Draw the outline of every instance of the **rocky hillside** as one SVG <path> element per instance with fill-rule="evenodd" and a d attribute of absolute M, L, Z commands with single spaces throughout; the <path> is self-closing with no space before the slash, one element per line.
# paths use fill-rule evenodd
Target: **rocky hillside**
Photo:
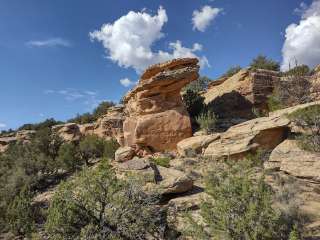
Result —
<path fill-rule="evenodd" d="M 219 79 L 210 83 L 207 90 L 198 95 L 204 100 L 202 111 L 208 113 L 205 119 L 191 119 L 181 93 L 184 87 L 199 78 L 198 59 L 186 58 L 174 60 L 149 67 L 141 76 L 138 85 L 125 96 L 123 104 L 109 109 L 108 113 L 93 123 L 85 124 L 68 123 L 52 127 L 52 134 L 59 136 L 64 142 L 77 144 L 87 136 L 97 135 L 106 141 L 115 139 L 120 146 L 115 153 L 114 159 L 110 163 L 117 179 L 134 181 L 138 179 L 139 185 L 144 193 L 150 194 L 155 192 L 161 196 L 159 206 L 166 209 L 166 234 L 159 236 L 145 235 L 140 239 L 211 239 L 218 220 L 210 222 L 207 215 L 203 214 L 204 202 L 219 206 L 219 195 L 212 194 L 208 178 L 215 171 L 219 173 L 221 165 L 237 166 L 241 162 L 254 161 L 250 168 L 250 177 L 239 174 L 238 180 L 244 179 L 255 186 L 261 178 L 271 196 L 269 214 L 273 211 L 277 212 L 273 217 L 285 216 L 288 235 L 264 235 L 271 229 L 275 230 L 275 226 L 263 222 L 260 218 L 267 217 L 258 214 L 253 222 L 258 221 L 264 233 L 258 233 L 263 237 L 250 237 L 238 238 L 230 233 L 225 239 L 287 239 L 286 237 L 296 234 L 302 239 L 320 239 L 320 90 L 320 67 L 316 68 L 310 76 L 285 75 L 275 71 L 249 68 L 241 70 L 232 76 Z M 301 91 L 309 97 L 303 102 L 286 101 L 282 95 L 276 99 L 282 104 L 282 109 L 271 111 L 270 99 L 275 97 L 275 93 L 281 90 L 280 86 L 290 90 L 292 80 L 297 81 L 298 77 L 308 84 Z M 19 142 L 25 144 L 32 139 L 35 131 L 19 131 L 0 138 L 0 151 L 5 155 L 9 145 Z M 49 206 L 57 187 L 52 185 L 48 191 L 38 191 L 32 201 L 39 205 Z M 198 122 L 198 128 L 206 125 L 200 123 L 212 123 L 214 127 L 195 131 L 191 122 Z M 296 209 L 296 218 L 290 222 L 293 214 L 291 208 Z M 268 203 L 257 206 L 263 212 Z M 229 220 L 225 220 L 224 224 L 219 225 L 221 232 Z M 251 214 L 242 211 L 243 220 Z M 192 229 L 191 225 L 199 225 L 197 231 Z M 228 228 L 233 228 L 238 222 L 234 221 Z M 234 198 L 231 192 L 227 200 Z M 118 239 L 132 239 L 129 237 L 121 237 Z M 249 170 L 245 167 L 242 174 Z M 240 198 L 246 199 L 245 193 Z M 45 239 L 47 234 L 40 234 Z"/>

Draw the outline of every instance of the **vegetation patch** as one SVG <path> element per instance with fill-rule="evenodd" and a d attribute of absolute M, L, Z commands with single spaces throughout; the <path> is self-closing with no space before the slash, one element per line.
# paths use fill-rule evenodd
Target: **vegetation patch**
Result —
<path fill-rule="evenodd" d="M 289 117 L 293 122 L 296 126 L 302 130 L 302 134 L 296 138 L 299 140 L 299 144 L 302 149 L 313 152 L 320 152 L 320 106 L 318 105 L 313 105 L 296 111 L 293 113 L 289 115 Z"/>

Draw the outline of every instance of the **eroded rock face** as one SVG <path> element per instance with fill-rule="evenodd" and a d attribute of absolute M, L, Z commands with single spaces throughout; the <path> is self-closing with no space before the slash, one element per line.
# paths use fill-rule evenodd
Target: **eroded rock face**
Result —
<path fill-rule="evenodd" d="M 272 152 L 268 161 L 264 165 L 266 169 L 269 169 L 282 171 L 296 177 L 313 180 L 320 183 L 320 153 L 314 153 L 302 150 L 299 146 L 296 140 L 286 140 L 278 145 Z"/>
<path fill-rule="evenodd" d="M 123 126 L 124 116 L 123 109 L 124 111 L 124 107 L 123 105 L 119 105 L 110 108 L 107 114 L 97 120 L 96 124 L 95 122 L 93 133 L 107 140 L 109 140 L 113 138 L 115 138 L 121 146 L 124 146 Z"/>
<path fill-rule="evenodd" d="M 80 131 L 80 128 L 78 124 L 74 123 L 65 123 L 67 124 L 62 124 L 53 126 L 52 129 L 55 133 L 56 133 L 65 141 L 70 142 L 75 141 L 79 141 L 82 135 Z"/>
<path fill-rule="evenodd" d="M 155 151 L 173 150 L 176 149 L 176 144 L 181 140 L 192 136 L 192 132 L 190 120 L 188 113 L 182 101 L 180 93 L 182 87 L 195 80 L 199 77 L 198 72 L 199 68 L 197 59 L 186 58 L 173 60 L 165 63 L 152 66 L 145 71 L 142 75 L 138 85 L 133 90 L 128 93 L 124 99 L 126 106 L 125 111 L 127 116 L 123 124 L 124 134 L 124 142 L 126 146 L 137 145 L 150 148 Z"/>
<path fill-rule="evenodd" d="M 196 154 L 201 154 L 204 148 L 207 148 L 208 145 L 219 138 L 221 134 L 211 134 L 213 135 L 208 135 L 194 136 L 190 138 L 185 139 L 181 141 L 177 144 L 177 149 L 180 156 L 191 157 L 198 155 Z"/>
<path fill-rule="evenodd" d="M 29 142 L 34 135 L 35 133 L 35 131 L 31 130 L 20 130 L 22 131 L 14 132 L 12 133 L 2 137 L 0 137 L 0 153 L 3 152 L 5 152 L 8 148 L 10 144 L 18 142 L 26 143 Z"/>
<path fill-rule="evenodd" d="M 280 74 L 277 72 L 266 70 L 257 70 L 243 69 L 230 78 L 224 78 L 213 82 L 209 87 L 208 91 L 203 95 L 205 98 L 205 102 L 218 112 L 221 118 L 238 118 L 251 119 L 254 117 L 252 111 L 253 108 L 260 111 L 265 111 L 267 108 L 267 97 L 272 93 L 274 86 L 274 82 L 279 81 Z"/>
<path fill-rule="evenodd" d="M 211 143 L 205 151 L 204 155 L 216 158 L 225 157 L 242 157 L 246 154 L 258 148 L 269 150 L 275 147 L 284 140 L 288 131 L 288 127 L 291 121 L 285 117 L 279 116 L 275 117 L 267 117 L 257 118 L 232 127 L 227 131 L 221 135 L 220 139 L 217 140 Z"/>

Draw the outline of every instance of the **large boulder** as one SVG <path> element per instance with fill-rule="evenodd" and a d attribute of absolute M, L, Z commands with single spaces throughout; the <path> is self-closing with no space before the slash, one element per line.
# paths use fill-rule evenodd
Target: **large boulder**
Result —
<path fill-rule="evenodd" d="M 174 169 L 157 166 L 157 170 L 159 175 L 160 182 L 159 183 L 159 189 L 162 194 L 183 193 L 189 191 L 193 186 L 193 181 L 192 179 L 182 172 Z"/>
<path fill-rule="evenodd" d="M 213 135 L 208 135 L 194 136 L 190 138 L 185 139 L 181 141 L 177 144 L 177 149 L 180 156 L 191 157 L 195 156 L 197 154 L 201 154 L 204 148 L 205 149 L 211 143 L 216 140 L 220 137 L 220 134 L 211 134 Z"/>
<path fill-rule="evenodd" d="M 297 110 L 306 108 L 310 106 L 319 105 L 320 101 L 312 102 L 311 103 L 303 104 L 269 113 L 270 116 L 253 119 L 231 127 L 225 132 L 221 134 L 219 139 L 211 143 L 204 152 L 204 155 L 216 158 L 225 157 L 234 157 L 236 158 L 245 156 L 246 154 L 254 151 L 258 148 L 268 150 L 272 150 L 286 138 L 289 131 L 292 132 L 299 132 L 294 124 L 287 115 L 289 115 Z"/>
<path fill-rule="evenodd" d="M 115 153 L 115 161 L 118 162 L 124 162 L 130 160 L 135 156 L 135 152 L 133 148 L 131 147 L 121 147 L 117 149 Z"/>
<path fill-rule="evenodd" d="M 274 88 L 274 83 L 280 80 L 280 73 L 278 72 L 266 70 L 258 70 L 242 69 L 241 71 L 229 78 L 223 78 L 212 82 L 207 92 L 202 95 L 205 97 L 205 103 L 209 104 L 218 114 L 222 118 L 235 118 L 252 119 L 254 116 L 252 110 L 255 109 L 262 112 L 267 110 L 267 101 L 268 97 L 272 92 Z"/>
<path fill-rule="evenodd" d="M 113 138 L 116 139 L 121 146 L 124 146 L 123 126 L 124 116 L 123 109 L 124 111 L 124 106 L 122 105 L 116 105 L 118 106 L 111 107 L 105 115 L 98 119 L 94 126 L 94 128 L 93 133 L 107 140 L 109 140 Z"/>
<path fill-rule="evenodd" d="M 258 148 L 262 148 L 268 150 L 272 149 L 284 140 L 287 134 L 288 130 L 288 125 L 290 124 L 290 120 L 285 117 L 279 116 L 274 117 L 267 117 L 257 118 L 240 124 L 232 127 L 227 131 L 221 135 L 220 139 L 217 140 L 211 143 L 205 151 L 203 155 L 208 156 L 215 158 L 226 157 L 230 157 L 234 158 L 243 157 L 248 153 L 252 152 Z"/>
<path fill-rule="evenodd" d="M 181 89 L 186 85 L 199 77 L 198 72 L 199 68 L 197 59 L 189 58 L 179 59 L 151 66 L 143 73 L 137 86 L 125 96 L 124 101 L 126 104 L 125 112 L 127 116 L 123 124 L 124 134 L 124 142 L 126 146 L 137 145 L 144 147 L 148 147 L 154 151 L 175 150 L 178 142 L 184 139 L 192 136 L 192 132 L 190 120 L 188 113 L 182 101 L 180 93 Z"/>
<path fill-rule="evenodd" d="M 298 146 L 297 140 L 286 140 L 278 145 L 272 152 L 268 161 L 264 165 L 266 169 L 279 170 L 296 177 L 313 180 L 320 183 L 320 153 L 314 153 L 303 150 Z"/>

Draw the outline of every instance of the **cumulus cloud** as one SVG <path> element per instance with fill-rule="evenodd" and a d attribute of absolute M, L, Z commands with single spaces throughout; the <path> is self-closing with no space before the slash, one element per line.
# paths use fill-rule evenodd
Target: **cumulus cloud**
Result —
<path fill-rule="evenodd" d="M 68 40 L 61 38 L 50 38 L 52 39 L 40 40 L 35 40 L 27 42 L 26 45 L 30 47 L 70 47 L 73 45 Z"/>
<path fill-rule="evenodd" d="M 7 125 L 3 123 L 0 122 L 0 128 L 6 128 Z"/>
<path fill-rule="evenodd" d="M 210 6 L 206 5 L 200 10 L 195 10 L 193 13 L 192 21 L 193 25 L 193 29 L 196 30 L 203 32 L 207 29 L 207 28 L 214 20 L 219 14 L 223 9 L 219 8 L 214 8 Z"/>
<path fill-rule="evenodd" d="M 282 50 L 283 60 L 281 68 L 283 70 L 288 70 L 290 65 L 292 66 L 296 61 L 300 64 L 305 64 L 311 67 L 315 67 L 316 65 L 320 63 L 320 0 L 315 0 L 308 8 L 303 5 L 299 7 L 303 10 L 300 22 L 297 24 L 294 23 L 289 25 L 286 29 L 285 37 L 285 41 Z"/>
<path fill-rule="evenodd" d="M 88 110 L 91 110 L 97 106 L 100 102 L 105 101 L 105 99 L 101 99 L 98 97 L 98 93 L 95 91 L 87 91 L 89 90 L 84 91 L 76 89 L 70 88 L 66 88 L 68 89 L 56 90 L 46 90 L 45 89 L 44 94 L 56 95 L 61 96 L 67 101 L 71 102 L 75 101 L 79 101 L 86 105 Z"/>
<path fill-rule="evenodd" d="M 153 64 L 169 60 L 176 57 L 183 57 L 190 56 L 199 58 L 202 64 L 207 64 L 208 60 L 204 57 L 198 57 L 194 52 L 201 51 L 202 46 L 196 42 L 192 48 L 183 47 L 180 41 L 168 43 L 171 51 L 162 51 L 164 50 L 154 51 L 152 48 L 153 44 L 165 36 L 162 30 L 165 23 L 169 21 L 165 9 L 160 7 L 156 15 L 153 16 L 144 11 L 138 12 L 130 11 L 128 14 L 121 17 L 114 22 L 105 24 L 99 30 L 89 33 L 90 38 L 92 41 L 96 40 L 102 43 L 106 51 L 108 58 L 122 67 L 128 68 L 131 67 L 140 72 L 150 65 Z"/>
<path fill-rule="evenodd" d="M 136 84 L 137 83 L 133 81 L 128 78 L 123 78 L 125 79 L 120 79 L 121 86 L 122 84 L 124 87 L 128 87 L 132 86 Z"/>

